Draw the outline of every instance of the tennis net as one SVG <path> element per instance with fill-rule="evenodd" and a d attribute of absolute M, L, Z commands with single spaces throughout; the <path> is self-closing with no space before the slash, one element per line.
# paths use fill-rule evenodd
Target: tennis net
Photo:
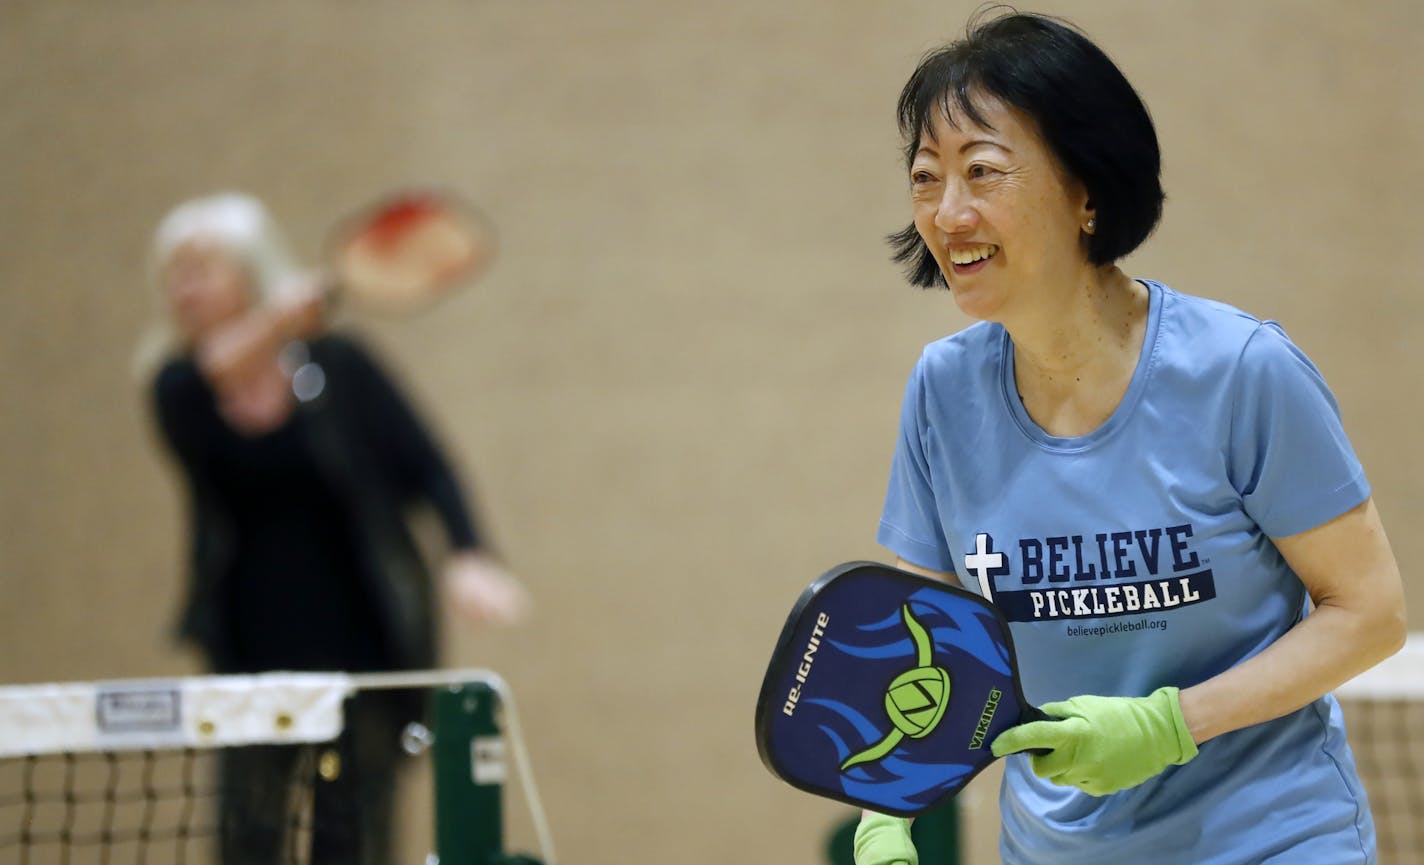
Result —
<path fill-rule="evenodd" d="M 465 670 L 362 675 L 290 673 L 30 685 L 0 687 L 0 865 L 110 865 L 184 865 L 243 859 L 290 865 L 349 860 L 352 841 L 365 827 L 340 820 L 338 785 L 359 785 L 372 752 L 390 753 L 390 765 L 413 758 L 429 760 L 435 810 L 427 861 L 431 865 L 482 865 L 539 860 L 504 852 L 502 797 L 509 754 L 527 801 L 544 863 L 554 863 L 554 853 L 509 689 L 500 677 L 487 671 Z M 383 698 L 414 710 L 391 715 L 420 717 L 402 725 L 376 725 L 363 746 L 353 720 Z"/>
<path fill-rule="evenodd" d="M 1335 691 L 1344 711 L 1352 751 L 1368 793 L 1376 826 L 1380 865 L 1424 865 L 1424 633 L 1413 633 L 1400 652 Z"/>

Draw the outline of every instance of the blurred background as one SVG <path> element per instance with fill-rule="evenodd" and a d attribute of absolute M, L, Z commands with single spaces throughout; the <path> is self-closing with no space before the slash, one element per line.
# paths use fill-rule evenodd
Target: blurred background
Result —
<path fill-rule="evenodd" d="M 910 218 L 892 105 L 921 52 L 960 34 L 975 2 L 437 0 L 202 3 L 0 0 L 0 406 L 0 683 L 199 673 L 199 662 L 168 639 L 184 576 L 184 490 L 157 444 L 144 387 L 131 370 L 137 340 L 160 310 L 145 258 L 155 221 L 181 198 L 234 188 L 264 198 L 298 252 L 313 262 L 334 218 L 385 190 L 414 182 L 453 188 L 480 204 L 500 226 L 501 256 L 481 284 L 425 313 L 398 321 L 347 314 L 419 404 L 473 486 L 487 531 L 535 597 L 535 616 L 519 629 L 450 633 L 446 664 L 499 669 L 519 696 L 532 756 L 564 862 L 819 862 L 825 834 L 848 810 L 780 785 L 758 763 L 750 717 L 767 655 L 789 606 L 806 583 L 835 562 L 886 555 L 874 542 L 904 379 L 924 343 L 966 325 L 947 295 L 908 289 L 881 239 Z M 1424 470 L 1413 443 L 1420 426 L 1424 181 L 1424 78 L 1406 71 L 1424 51 L 1424 6 L 1411 0 L 1081 1 L 1022 6 L 1070 17 L 1117 60 L 1152 110 L 1162 142 L 1169 199 L 1162 227 L 1125 269 L 1280 321 L 1327 375 L 1369 475 L 1417 610 L 1423 610 Z M 965 797 L 975 849 L 992 849 L 994 781 L 986 776 Z M 527 820 L 511 797 L 511 846 L 532 847 Z M 428 818 L 416 790 L 407 808 L 414 835 Z"/>

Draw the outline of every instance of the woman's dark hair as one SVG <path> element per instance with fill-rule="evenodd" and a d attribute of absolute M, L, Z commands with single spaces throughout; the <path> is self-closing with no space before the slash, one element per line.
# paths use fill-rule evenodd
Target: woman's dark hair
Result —
<path fill-rule="evenodd" d="M 1046 145 L 1070 175 L 1083 183 L 1095 212 L 1096 230 L 1088 239 L 1087 258 L 1094 264 L 1108 264 L 1135 250 L 1153 231 L 1161 217 L 1164 195 L 1160 181 L 1160 154 L 1154 126 L 1144 103 L 1114 63 L 1082 33 L 1058 19 L 1010 10 L 986 21 L 982 12 L 970 20 L 965 37 L 925 55 L 907 82 L 898 100 L 897 115 L 908 165 L 940 111 L 956 128 L 966 117 L 981 128 L 992 129 L 973 99 L 992 96 L 1034 120 Z M 944 287 L 947 281 L 913 224 L 889 237 L 896 261 L 906 265 L 910 281 L 919 287 Z"/>

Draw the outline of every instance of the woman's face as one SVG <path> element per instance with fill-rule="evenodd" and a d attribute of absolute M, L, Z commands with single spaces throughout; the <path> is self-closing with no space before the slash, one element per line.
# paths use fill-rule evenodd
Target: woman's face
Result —
<path fill-rule="evenodd" d="M 1039 135 L 1035 124 L 1027 115 L 987 96 L 974 101 L 990 128 L 979 127 L 963 116 L 958 129 L 937 111 L 930 134 L 922 137 L 909 169 L 916 230 L 938 263 L 962 312 L 977 319 L 999 321 L 1019 315 L 1052 298 L 1053 293 L 1081 289 L 1080 275 L 1091 270 L 1082 233 L 1092 213 L 1083 185 L 1069 177 Z"/>
<path fill-rule="evenodd" d="M 173 250 L 163 268 L 161 282 L 176 327 L 188 342 L 198 342 L 219 326 L 243 314 L 252 304 L 252 287 L 245 268 L 219 243 L 203 238 L 183 242 Z"/>

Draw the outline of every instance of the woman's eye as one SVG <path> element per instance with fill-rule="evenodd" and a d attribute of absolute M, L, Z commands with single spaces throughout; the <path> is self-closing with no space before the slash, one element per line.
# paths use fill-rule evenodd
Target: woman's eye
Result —
<path fill-rule="evenodd" d="M 915 185 L 919 185 L 933 182 L 933 175 L 926 171 L 916 171 L 911 174 L 911 182 Z"/>
<path fill-rule="evenodd" d="M 972 164 L 968 170 L 968 176 L 973 179 L 981 178 L 987 175 L 990 170 L 987 166 L 980 164 Z"/>

